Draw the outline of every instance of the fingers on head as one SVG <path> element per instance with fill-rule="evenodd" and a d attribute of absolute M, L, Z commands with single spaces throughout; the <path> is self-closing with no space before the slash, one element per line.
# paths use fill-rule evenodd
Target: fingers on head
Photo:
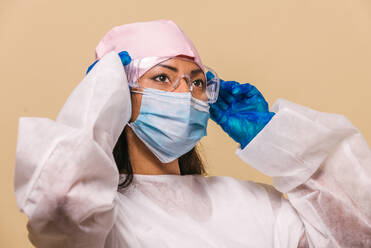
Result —
<path fill-rule="evenodd" d="M 127 51 L 122 51 L 117 55 L 119 55 L 123 65 L 124 65 L 124 66 L 129 64 L 131 62 L 131 58 Z"/>

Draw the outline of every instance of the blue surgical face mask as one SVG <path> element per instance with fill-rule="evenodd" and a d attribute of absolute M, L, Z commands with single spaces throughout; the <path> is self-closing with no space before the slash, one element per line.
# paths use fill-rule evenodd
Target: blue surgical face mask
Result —
<path fill-rule="evenodd" d="M 193 97 L 190 92 L 183 93 L 163 91 L 149 88 L 143 88 L 140 113 L 137 119 L 133 122 L 128 124 L 134 132 L 152 152 L 162 163 L 167 163 L 172 161 L 191 150 L 202 137 L 207 135 L 206 129 L 209 116 L 209 105 L 206 103 Z"/>

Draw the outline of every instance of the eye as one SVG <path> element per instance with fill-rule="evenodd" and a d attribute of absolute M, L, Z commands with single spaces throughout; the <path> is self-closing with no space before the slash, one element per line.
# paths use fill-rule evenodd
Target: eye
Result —
<path fill-rule="evenodd" d="M 200 79 L 196 80 L 194 80 L 193 83 L 193 85 L 197 87 L 204 88 L 205 82 L 204 84 L 204 80 Z"/>
<path fill-rule="evenodd" d="M 165 74 L 160 74 L 156 76 L 151 79 L 154 80 L 158 82 L 168 82 L 170 81 L 168 76 Z"/>

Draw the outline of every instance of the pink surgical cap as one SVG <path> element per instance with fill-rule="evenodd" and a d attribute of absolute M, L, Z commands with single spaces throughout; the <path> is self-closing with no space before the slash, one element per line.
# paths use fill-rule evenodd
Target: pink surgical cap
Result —
<path fill-rule="evenodd" d="M 118 53 L 122 51 L 127 51 L 133 60 L 148 57 L 154 57 L 175 56 L 184 55 L 193 58 L 194 62 L 204 69 L 199 55 L 192 42 L 174 22 L 170 20 L 157 20 L 153 21 L 132 23 L 114 27 L 109 31 L 105 35 L 96 47 L 95 51 L 96 59 L 101 59 L 107 52 L 114 51 Z"/>

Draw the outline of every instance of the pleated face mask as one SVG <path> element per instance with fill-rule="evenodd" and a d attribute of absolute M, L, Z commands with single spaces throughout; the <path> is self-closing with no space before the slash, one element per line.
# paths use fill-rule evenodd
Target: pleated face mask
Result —
<path fill-rule="evenodd" d="M 178 158 L 192 149 L 201 138 L 207 134 L 206 130 L 209 117 L 209 106 L 208 104 L 193 97 L 190 92 L 169 92 L 148 88 L 144 88 L 142 92 L 142 99 L 140 111 L 138 118 L 133 122 L 129 124 L 133 131 L 162 163 L 168 163 Z"/>

